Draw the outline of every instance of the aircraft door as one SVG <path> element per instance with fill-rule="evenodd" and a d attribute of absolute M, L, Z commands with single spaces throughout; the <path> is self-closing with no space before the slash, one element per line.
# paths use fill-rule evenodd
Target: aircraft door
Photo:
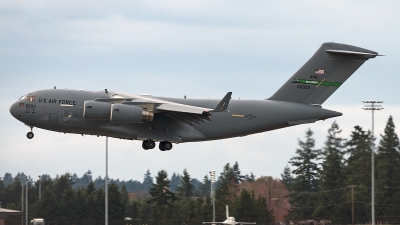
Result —
<path fill-rule="evenodd" d="M 50 113 L 49 116 L 49 123 L 50 125 L 57 126 L 58 124 L 58 114 L 56 113 Z"/>

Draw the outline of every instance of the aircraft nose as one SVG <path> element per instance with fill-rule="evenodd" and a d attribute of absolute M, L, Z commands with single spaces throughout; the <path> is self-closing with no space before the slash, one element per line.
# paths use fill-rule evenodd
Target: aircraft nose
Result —
<path fill-rule="evenodd" d="M 11 106 L 10 109 L 9 109 L 12 116 L 18 119 L 18 102 L 14 102 Z"/>

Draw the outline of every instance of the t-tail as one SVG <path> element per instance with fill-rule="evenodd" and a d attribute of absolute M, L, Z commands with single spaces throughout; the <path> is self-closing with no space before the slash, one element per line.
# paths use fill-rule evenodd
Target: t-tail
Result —
<path fill-rule="evenodd" d="M 293 102 L 305 104 L 314 104 L 321 105 L 368 59 L 378 56 L 377 52 L 372 51 L 354 46 L 330 42 L 328 43 L 324 43 L 308 61 L 278 90 L 268 99 L 273 100 Z"/>

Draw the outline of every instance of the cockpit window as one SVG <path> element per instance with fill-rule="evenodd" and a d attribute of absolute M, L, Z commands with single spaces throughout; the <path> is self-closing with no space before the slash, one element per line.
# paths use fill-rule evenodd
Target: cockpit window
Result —
<path fill-rule="evenodd" d="M 34 102 L 35 100 L 35 96 L 27 96 L 26 99 L 27 100 L 31 102 Z"/>
<path fill-rule="evenodd" d="M 23 96 L 19 99 L 22 100 L 24 99 L 31 102 L 35 102 L 35 96 Z"/>

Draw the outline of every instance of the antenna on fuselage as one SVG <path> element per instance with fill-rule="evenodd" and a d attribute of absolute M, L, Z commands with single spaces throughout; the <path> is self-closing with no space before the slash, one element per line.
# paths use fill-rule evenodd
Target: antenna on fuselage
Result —
<path fill-rule="evenodd" d="M 108 91 L 109 90 L 105 89 L 105 93 L 108 93 Z"/>

